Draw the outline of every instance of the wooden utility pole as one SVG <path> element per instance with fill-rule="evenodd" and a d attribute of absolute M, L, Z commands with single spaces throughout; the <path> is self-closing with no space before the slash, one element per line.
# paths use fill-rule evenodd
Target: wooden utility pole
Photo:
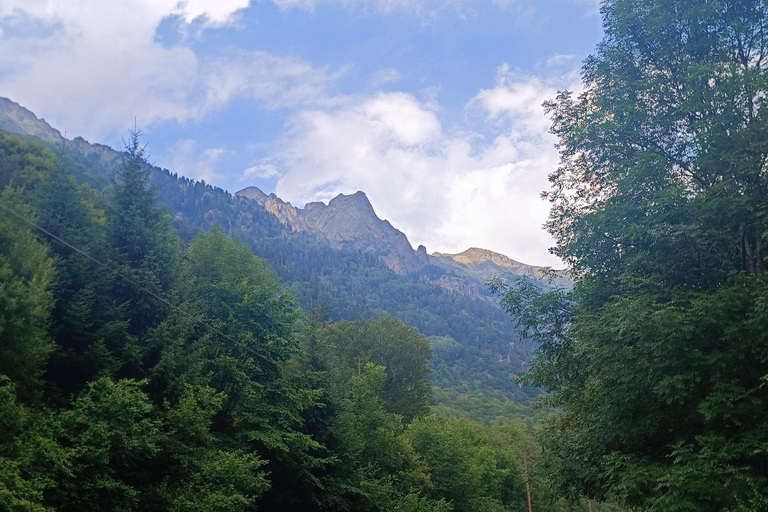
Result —
<path fill-rule="evenodd" d="M 528 466 L 527 461 L 527 457 L 524 457 L 525 479 L 526 483 L 527 497 L 528 508 L 528 512 L 532 512 L 532 507 L 531 490 L 529 478 Z"/>
<path fill-rule="evenodd" d="M 588 499 L 588 502 L 589 512 L 593 512 L 592 501 L 591 499 Z"/>

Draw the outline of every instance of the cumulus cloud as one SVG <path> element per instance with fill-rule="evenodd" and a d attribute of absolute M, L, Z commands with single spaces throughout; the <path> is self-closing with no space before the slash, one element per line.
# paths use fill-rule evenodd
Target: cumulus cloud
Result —
<path fill-rule="evenodd" d="M 181 123 L 202 118 L 225 105 L 235 97 L 250 97 L 262 101 L 267 108 L 300 108 L 333 100 L 327 91 L 345 71 L 317 68 L 302 59 L 259 51 L 225 50 L 212 56 L 200 57 L 185 42 L 167 47 L 156 40 L 157 30 L 163 20 L 171 18 L 203 28 L 217 28 L 237 22 L 240 13 L 251 4 L 251 0 L 138 0 L 130 2 L 94 0 L 73 0 L 65 3 L 48 0 L 6 0 L 0 3 L 0 95 L 7 96 L 39 113 L 63 131 L 92 140 L 114 140 L 137 117 L 141 126 L 169 120 Z M 350 8 L 370 8 L 382 11 L 405 11 L 419 13 L 435 8 L 484 0 L 271 0 L 281 7 L 313 8 L 316 1 L 339 2 Z M 400 79 L 397 70 L 385 69 L 372 78 L 374 87 Z"/>
<path fill-rule="evenodd" d="M 479 92 L 466 106 L 468 113 L 481 116 L 492 127 L 486 135 L 466 130 L 447 131 L 443 126 L 433 103 L 405 93 L 382 93 L 369 97 L 350 97 L 331 108 L 306 109 L 295 116 L 279 150 L 264 163 L 282 170 L 276 186 L 277 195 L 296 204 L 319 200 L 327 201 L 339 193 L 365 190 L 379 215 L 406 232 L 414 245 L 424 243 L 431 251 L 458 252 L 472 245 L 498 251 L 525 262 L 558 265 L 559 261 L 545 251 L 552 241 L 540 228 L 547 218 L 548 205 L 538 197 L 547 186 L 546 176 L 556 166 L 558 158 L 541 104 L 556 94 L 557 89 L 574 86 L 569 75 L 546 78 L 516 74 L 506 66 L 500 66 L 495 87 Z"/>
<path fill-rule="evenodd" d="M 211 148 L 203 149 L 199 148 L 197 141 L 190 139 L 180 139 L 168 149 L 165 160 L 169 162 L 169 166 L 172 171 L 187 177 L 199 180 L 203 180 L 208 183 L 214 183 L 224 176 L 216 172 L 216 163 L 226 154 L 226 150 L 222 148 Z"/>
<path fill-rule="evenodd" d="M 42 113 L 60 129 L 94 140 L 101 140 L 122 132 L 136 116 L 143 127 L 164 120 L 174 120 L 181 123 L 202 117 L 238 96 L 253 97 L 272 109 L 286 105 L 294 107 L 328 96 L 322 91 L 336 76 L 298 59 L 261 52 L 230 51 L 201 59 L 186 45 L 164 46 L 154 39 L 161 20 L 173 16 L 186 23 L 197 22 L 206 27 L 219 27 L 235 21 L 239 12 L 249 5 L 249 0 L 148 0 L 132 2 L 107 2 L 100 0 L 82 0 L 64 3 L 38 0 L 9 0 L 0 5 L 0 93 Z"/>
<path fill-rule="evenodd" d="M 261 164 L 249 167 L 243 171 L 243 179 L 253 178 L 266 179 L 273 179 L 279 176 L 280 174 L 276 166 L 271 164 Z"/>

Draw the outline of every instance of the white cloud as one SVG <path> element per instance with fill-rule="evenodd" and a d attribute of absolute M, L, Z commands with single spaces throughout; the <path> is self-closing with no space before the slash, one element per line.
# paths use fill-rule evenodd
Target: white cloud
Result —
<path fill-rule="evenodd" d="M 574 60 L 577 56 L 570 54 L 557 54 L 547 58 L 546 65 L 550 67 L 557 67 L 565 65 L 572 65 Z"/>
<path fill-rule="evenodd" d="M 163 160 L 169 163 L 168 167 L 174 172 L 187 177 L 199 180 L 203 180 L 209 184 L 221 179 L 223 176 L 215 171 L 217 162 L 226 154 L 226 150 L 219 148 L 211 148 L 200 150 L 196 141 L 191 139 L 180 139 L 174 145 L 170 147 Z"/>
<path fill-rule="evenodd" d="M 202 18 L 209 24 L 218 26 L 227 24 L 232 22 L 238 12 L 250 6 L 251 0 L 187 0 L 185 1 L 177 2 L 174 7 L 174 14 L 179 15 L 183 18 L 185 22 L 190 23 L 194 20 Z"/>
<path fill-rule="evenodd" d="M 252 178 L 269 179 L 273 179 L 279 176 L 280 174 L 276 166 L 271 164 L 259 164 L 248 168 L 243 171 L 243 179 Z"/>
<path fill-rule="evenodd" d="M 270 0 L 282 10 L 297 9 L 312 11 L 317 7 L 324 4 L 339 4 L 346 8 L 368 13 L 374 12 L 389 13 L 404 13 L 417 15 L 428 22 L 433 21 L 446 12 L 461 18 L 471 18 L 475 13 L 474 7 L 479 4 L 488 3 L 500 9 L 514 10 L 523 18 L 529 18 L 533 9 L 519 4 L 524 3 L 517 0 Z"/>
<path fill-rule="evenodd" d="M 374 87 L 378 87 L 385 84 L 397 82 L 402 79 L 402 75 L 397 69 L 393 68 L 385 68 L 387 69 L 382 69 L 373 74 L 371 78 L 371 82 Z"/>
<path fill-rule="evenodd" d="M 167 120 L 182 122 L 200 118 L 238 96 L 253 97 L 271 108 L 288 105 L 295 107 L 327 96 L 323 90 L 336 76 L 298 59 L 261 52 L 230 51 L 213 57 L 201 59 L 188 47 L 181 45 L 166 47 L 155 40 L 156 30 L 163 19 L 173 16 L 186 23 L 196 22 L 217 27 L 236 21 L 238 14 L 251 0 L 148 0 L 129 2 L 82 0 L 63 3 L 39 0 L 8 0 L 0 3 L 0 95 L 7 96 L 39 113 L 63 131 L 93 140 L 115 139 L 137 117 L 141 127 Z"/>
<path fill-rule="evenodd" d="M 297 108 L 329 99 L 326 89 L 344 70 L 333 72 L 317 68 L 299 59 L 262 52 L 232 51 L 203 59 L 183 43 L 168 47 L 155 40 L 156 31 L 164 19 L 174 17 L 182 23 L 208 28 L 233 24 L 253 0 L 134 0 L 130 1 L 72 0 L 65 2 L 50 0 L 3 0 L 0 4 L 0 95 L 7 96 L 41 114 L 63 131 L 93 140 L 115 140 L 136 117 L 143 127 L 170 119 L 181 123 L 199 119 L 238 96 L 249 96 L 263 101 L 268 108 L 286 107 Z M 282 8 L 312 9 L 318 3 L 339 3 L 348 8 L 387 12 L 398 11 L 429 17 L 442 9 L 459 9 L 489 0 L 270 0 Z M 399 80 L 398 70 L 386 69 L 373 77 L 374 86 Z M 490 0 L 495 5 L 505 8 L 516 2 L 512 0 Z"/>
<path fill-rule="evenodd" d="M 541 103 L 555 95 L 558 88 L 573 87 L 569 76 L 550 78 L 518 75 L 503 65 L 499 69 L 495 87 L 481 91 L 467 103 L 467 112 L 483 117 L 492 134 L 490 138 L 469 131 L 445 132 L 432 102 L 420 101 L 412 95 L 403 93 L 382 93 L 369 97 L 349 97 L 330 108 L 306 109 L 295 116 L 279 150 L 265 164 L 279 166 L 282 171 L 276 186 L 277 195 L 296 204 L 319 200 L 327 201 L 339 193 L 365 190 L 378 214 L 408 234 L 413 245 L 425 244 L 430 251 L 459 252 L 473 245 L 495 250 L 529 263 L 558 265 L 559 261 L 545 251 L 552 241 L 541 228 L 547 217 L 548 205 L 538 197 L 548 187 L 547 174 L 555 168 L 558 158 Z"/>
<path fill-rule="evenodd" d="M 234 97 L 250 97 L 263 101 L 268 108 L 290 107 L 298 108 L 330 101 L 326 89 L 344 70 L 331 73 L 315 68 L 305 61 L 291 57 L 284 57 L 261 51 L 248 52 L 242 51 L 233 51 L 227 55 L 210 62 L 202 78 L 205 95 L 200 108 L 207 111 L 223 106 Z"/>

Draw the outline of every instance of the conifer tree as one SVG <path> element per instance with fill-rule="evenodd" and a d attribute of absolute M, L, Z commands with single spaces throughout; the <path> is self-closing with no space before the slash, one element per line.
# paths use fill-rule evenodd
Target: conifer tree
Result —
<path fill-rule="evenodd" d="M 177 236 L 173 233 L 169 217 L 156 201 L 150 182 L 151 169 L 146 160 L 146 149 L 140 142 L 141 131 L 132 130 L 125 145 L 121 164 L 116 171 L 109 201 L 107 205 L 108 240 L 115 255 L 115 260 L 119 273 L 137 284 L 115 276 L 115 295 L 125 312 L 129 333 L 140 338 L 152 327 L 156 326 L 167 313 L 167 306 L 149 293 L 139 290 L 139 286 L 158 296 L 168 299 L 173 298 L 173 291 L 178 271 L 181 245 Z M 129 344 L 125 349 L 126 363 L 135 368 L 142 365 L 141 358 L 157 356 L 145 352 L 142 347 Z"/>

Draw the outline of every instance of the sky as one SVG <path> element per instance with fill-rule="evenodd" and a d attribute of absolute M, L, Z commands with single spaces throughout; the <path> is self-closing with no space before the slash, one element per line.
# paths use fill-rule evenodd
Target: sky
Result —
<path fill-rule="evenodd" d="M 581 61 L 592 52 L 602 35 L 597 0 L 66 0 L 1 0 L 0 5 L 0 94 L 32 110 L 70 138 L 78 136 L 119 149 L 134 120 L 143 133 L 152 164 L 233 191 L 254 185 L 300 207 L 309 201 L 327 201 L 339 194 L 364 190 L 378 215 L 405 233 L 413 245 L 425 244 L 429 252 L 460 252 L 470 247 L 483 247 L 529 264 L 563 266 L 548 250 L 554 241 L 542 228 L 550 208 L 539 194 L 548 188 L 547 175 L 557 167 L 558 157 L 542 103 L 561 90 L 579 90 Z"/>

